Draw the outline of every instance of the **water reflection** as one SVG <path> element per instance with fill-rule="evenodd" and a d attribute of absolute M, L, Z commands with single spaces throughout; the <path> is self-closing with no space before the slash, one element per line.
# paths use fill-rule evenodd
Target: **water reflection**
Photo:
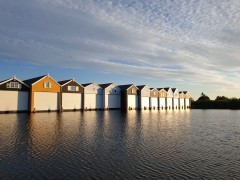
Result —
<path fill-rule="evenodd" d="M 8 116 L 2 118 L 2 121 L 0 121 L 0 147 L 1 145 L 0 152 L 0 160 L 4 159 L 5 157 L 9 157 L 13 151 L 15 149 L 13 148 L 16 143 L 17 139 L 17 133 L 16 131 L 18 130 L 17 126 L 18 120 L 18 116 L 20 116 L 16 114 L 12 114 Z"/>
<path fill-rule="evenodd" d="M 54 154 L 58 147 L 59 140 L 61 139 L 62 125 L 61 117 L 60 120 L 58 114 L 54 113 L 40 113 L 38 114 L 30 114 L 29 119 L 29 124 L 30 142 L 31 150 L 33 158 L 37 161 L 41 161 L 43 162 L 53 154 Z"/>
<path fill-rule="evenodd" d="M 78 178 L 90 179 L 94 178 L 111 179 L 115 178 L 130 179 L 147 178 L 152 179 L 161 178 L 192 178 L 197 177 L 199 173 L 199 169 L 204 172 L 203 178 L 208 178 L 210 177 L 221 178 L 225 177 L 222 172 L 220 177 L 213 174 L 218 171 L 225 172 L 228 167 L 224 166 L 224 162 L 218 160 L 218 166 L 214 167 L 214 162 L 219 155 L 225 159 L 232 162 L 231 172 L 233 172 L 235 177 L 239 177 L 237 162 L 240 162 L 240 156 L 238 155 L 240 134 L 238 131 L 240 124 L 237 120 L 240 114 L 238 110 L 233 112 L 226 111 L 221 113 L 214 111 L 156 111 L 129 111 L 125 112 L 117 111 L 98 111 L 76 112 L 52 113 L 20 114 L 10 114 L 0 115 L 0 178 L 13 179 L 17 178 L 30 179 L 39 177 L 48 178 Z M 224 155 L 221 150 L 228 154 Z M 239 161 L 234 160 L 236 157 Z"/>

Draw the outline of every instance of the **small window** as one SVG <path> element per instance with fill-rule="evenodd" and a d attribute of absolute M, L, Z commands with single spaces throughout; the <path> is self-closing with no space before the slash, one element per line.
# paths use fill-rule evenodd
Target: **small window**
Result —
<path fill-rule="evenodd" d="M 79 87 L 77 86 L 68 86 L 68 91 L 79 91 Z"/>
<path fill-rule="evenodd" d="M 117 93 L 117 90 L 115 88 L 114 92 Z"/>
<path fill-rule="evenodd" d="M 9 82 L 11 83 L 7 83 L 7 88 L 19 88 L 20 89 L 22 87 L 21 84 L 20 84 L 17 82 Z"/>
<path fill-rule="evenodd" d="M 133 93 L 135 93 L 135 89 L 133 87 L 132 92 Z"/>
<path fill-rule="evenodd" d="M 51 88 L 51 83 L 49 82 L 45 82 L 44 84 L 44 88 Z"/>
<path fill-rule="evenodd" d="M 154 90 L 153 95 L 155 95 L 155 91 Z"/>
<path fill-rule="evenodd" d="M 11 82 L 10 85 L 12 88 L 18 88 L 18 83 L 16 82 Z"/>
<path fill-rule="evenodd" d="M 76 86 L 69 86 L 68 90 L 71 91 L 76 91 Z"/>
<path fill-rule="evenodd" d="M 71 91 L 76 91 L 76 86 L 71 86 Z"/>

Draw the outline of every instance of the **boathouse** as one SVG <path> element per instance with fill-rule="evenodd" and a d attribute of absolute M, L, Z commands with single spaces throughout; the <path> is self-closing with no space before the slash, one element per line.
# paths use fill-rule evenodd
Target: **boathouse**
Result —
<path fill-rule="evenodd" d="M 92 83 L 82 84 L 82 85 L 84 88 L 84 110 L 94 110 L 103 109 L 103 88 L 102 88 L 97 84 L 94 82 Z"/>
<path fill-rule="evenodd" d="M 166 103 L 166 107 L 168 108 L 165 108 L 170 110 L 173 109 L 173 93 L 171 87 L 168 87 L 163 89 L 167 92 Z"/>
<path fill-rule="evenodd" d="M 150 108 L 154 110 L 159 108 L 158 92 L 159 91 L 155 88 L 150 88 Z"/>
<path fill-rule="evenodd" d="M 29 86 L 27 85 L 23 82 L 15 77 L 8 79 L 0 82 L 0 112 L 4 113 L 11 112 L 27 112 L 29 107 L 28 102 L 29 104 Z"/>
<path fill-rule="evenodd" d="M 183 91 L 179 91 L 179 101 L 180 109 L 185 109 L 185 93 L 184 95 Z"/>
<path fill-rule="evenodd" d="M 63 111 L 72 110 L 81 110 L 83 107 L 83 97 L 84 87 L 76 81 L 73 79 L 71 79 L 69 80 L 60 81 L 58 82 L 61 86 L 61 106 Z"/>
<path fill-rule="evenodd" d="M 173 109 L 179 109 L 180 105 L 179 104 L 179 92 L 177 88 L 172 88 L 173 94 Z"/>
<path fill-rule="evenodd" d="M 48 74 L 49 75 L 45 75 L 38 77 L 22 81 L 30 87 L 30 112 L 45 111 L 55 111 L 60 110 L 61 106 L 60 97 L 60 86 L 58 82 L 57 82 Z"/>
<path fill-rule="evenodd" d="M 157 88 L 158 92 L 159 104 L 159 109 L 163 110 L 167 108 L 167 91 L 163 88 Z"/>
<path fill-rule="evenodd" d="M 183 92 L 185 95 L 185 101 L 184 105 L 185 103 L 185 108 L 188 109 L 191 107 L 191 98 L 190 100 L 191 97 L 188 91 L 183 91 Z"/>
<path fill-rule="evenodd" d="M 121 85 L 117 86 L 121 89 L 121 108 L 126 110 L 127 109 L 138 109 L 139 105 L 138 104 L 138 96 L 137 92 L 138 88 L 134 85 L 133 84 L 129 84 L 127 85 Z"/>
<path fill-rule="evenodd" d="M 118 86 L 113 83 L 107 83 L 105 84 L 99 84 L 99 85 L 103 90 L 103 105 L 104 109 L 120 109 L 121 107 L 121 90 Z"/>
<path fill-rule="evenodd" d="M 150 90 L 148 86 L 146 85 L 138 85 L 140 86 L 135 86 L 139 89 L 137 90 L 138 96 L 138 107 L 141 109 L 149 109 L 150 107 Z"/>

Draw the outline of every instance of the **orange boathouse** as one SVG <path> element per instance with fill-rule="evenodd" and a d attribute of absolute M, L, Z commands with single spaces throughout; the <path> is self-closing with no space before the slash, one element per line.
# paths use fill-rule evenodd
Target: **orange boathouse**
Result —
<path fill-rule="evenodd" d="M 43 111 L 57 111 L 61 110 L 61 95 L 60 97 L 61 86 L 49 75 L 46 75 L 22 81 L 30 87 L 30 99 L 29 108 L 30 112 Z"/>

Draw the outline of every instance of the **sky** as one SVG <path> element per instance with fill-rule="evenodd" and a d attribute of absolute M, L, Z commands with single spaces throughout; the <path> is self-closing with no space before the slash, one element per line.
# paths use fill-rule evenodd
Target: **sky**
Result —
<path fill-rule="evenodd" d="M 113 82 L 118 85 L 132 83 L 136 85 L 146 84 L 150 87 L 176 87 L 179 91 L 188 90 L 196 101 L 202 91 L 212 99 L 219 95 L 240 98 L 240 0 L 123 0 L 10 0 L 0 0 L 0 81 L 15 76 L 22 80 L 48 74 L 58 81 L 73 78 L 80 83 L 87 83 L 91 82 L 102 83 Z"/>

